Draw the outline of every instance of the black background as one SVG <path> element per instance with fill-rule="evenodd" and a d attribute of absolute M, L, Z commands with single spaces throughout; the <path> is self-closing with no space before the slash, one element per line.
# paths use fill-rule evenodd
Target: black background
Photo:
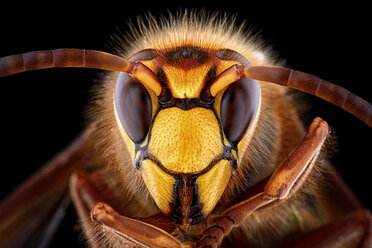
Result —
<path fill-rule="evenodd" d="M 0 56 L 3 56 L 37 50 L 61 48 L 82 48 L 109 51 L 107 45 L 111 34 L 115 33 L 116 27 L 125 29 L 127 21 L 150 11 L 154 14 L 167 13 L 167 9 L 174 12 L 183 8 L 190 8 L 225 11 L 232 14 L 237 13 L 238 22 L 247 20 L 247 26 L 259 31 L 261 35 L 286 62 L 291 68 L 313 74 L 342 86 L 371 102 L 371 37 L 369 33 L 371 20 L 367 13 L 368 6 L 361 6 L 348 3 L 344 5 L 327 5 L 302 3 L 298 6 L 281 4 L 274 6 L 267 3 L 257 7 L 255 2 L 224 2 L 180 1 L 147 3 L 142 1 L 115 3 L 104 2 L 102 3 L 90 3 L 84 6 L 67 3 L 49 3 L 49 5 L 25 5 L 2 7 L 4 14 L 0 16 Z M 0 103 L 1 115 L 0 129 L 2 146 L 0 153 L 2 157 L 0 187 L 0 199 L 60 150 L 64 148 L 83 128 L 84 118 L 83 112 L 90 95 L 89 91 L 100 71 L 87 69 L 51 69 L 24 73 L 1 79 Z M 307 100 L 312 108 L 305 122 L 309 123 L 316 115 L 326 120 L 334 128 L 338 138 L 338 152 L 333 159 L 335 165 L 356 194 L 368 208 L 372 209 L 372 200 L 369 195 L 372 183 L 371 174 L 371 150 L 372 130 L 344 111 L 315 97 L 309 96 Z M 57 235 L 56 240 L 52 247 L 62 247 L 68 243 L 75 244 L 79 238 L 74 229 L 74 211 L 70 207 L 68 215 Z"/>

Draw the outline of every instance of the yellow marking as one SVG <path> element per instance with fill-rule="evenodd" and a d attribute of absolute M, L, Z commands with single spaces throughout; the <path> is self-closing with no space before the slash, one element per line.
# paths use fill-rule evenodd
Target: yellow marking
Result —
<path fill-rule="evenodd" d="M 164 167 L 173 172 L 191 173 L 200 171 L 209 165 L 210 162 L 219 154 L 223 152 L 223 145 L 221 142 L 221 136 L 218 122 L 212 110 L 201 108 L 194 108 L 187 111 L 175 107 L 162 110 L 158 113 L 152 128 L 152 134 L 148 148 L 149 153 L 154 155 L 160 161 Z"/>
<path fill-rule="evenodd" d="M 148 67 L 141 63 L 138 63 L 132 74 L 135 78 L 151 89 L 157 96 L 159 96 L 162 90 L 162 87 L 160 81 L 156 76 Z"/>
<path fill-rule="evenodd" d="M 166 65 L 162 67 L 167 76 L 169 82 L 169 86 L 174 97 L 179 98 L 196 98 L 199 96 L 202 89 L 204 85 L 205 78 L 207 74 L 211 67 L 211 64 L 207 64 L 192 69 L 186 70 L 180 69 L 172 66 Z"/>
<path fill-rule="evenodd" d="M 145 135 L 145 140 L 139 145 L 142 149 L 144 147 L 148 144 L 148 139 L 149 133 L 147 133 L 146 137 Z"/>
<path fill-rule="evenodd" d="M 217 116 L 221 119 L 220 109 L 222 98 L 224 92 L 220 92 L 215 96 L 214 100 L 214 104 L 213 105 L 215 109 Z"/>
<path fill-rule="evenodd" d="M 238 157 L 236 151 L 232 149 L 231 152 L 231 153 L 236 161 L 237 159 L 238 161 Z"/>
<path fill-rule="evenodd" d="M 211 168 L 211 170 L 197 178 L 196 181 L 198 188 L 200 198 L 200 202 L 204 205 L 201 211 L 204 216 L 209 215 L 211 211 L 212 211 L 222 195 L 229 181 L 231 174 L 230 162 L 226 160 L 221 160 Z"/>
<path fill-rule="evenodd" d="M 135 157 L 134 161 L 138 161 L 139 157 L 140 159 L 141 152 L 139 151 L 137 151 L 136 155 L 135 153 Z"/>
<path fill-rule="evenodd" d="M 200 96 L 201 91 L 204 87 L 207 74 L 213 66 L 216 66 L 216 75 L 218 75 L 224 71 L 231 66 L 236 64 L 236 61 L 229 61 L 211 60 L 208 62 L 197 67 L 189 69 L 179 68 L 168 64 L 163 62 L 161 57 L 150 61 L 143 61 L 142 63 L 155 74 L 157 73 L 157 68 L 161 67 L 166 75 L 169 87 L 174 98 L 196 98 Z"/>
<path fill-rule="evenodd" d="M 223 144 L 226 146 L 231 147 L 230 143 L 229 142 L 226 137 L 225 133 L 223 133 Z"/>
<path fill-rule="evenodd" d="M 150 160 L 146 160 L 142 162 L 141 169 L 142 176 L 147 187 L 150 193 L 157 205 L 163 213 L 170 213 L 170 206 L 168 205 L 172 202 L 172 198 L 173 186 L 176 180 L 172 176 L 166 173 Z"/>
<path fill-rule="evenodd" d="M 236 81 L 240 78 L 239 72 L 233 69 L 227 69 L 227 70 L 221 73 L 215 80 L 210 88 L 210 92 L 213 97 L 217 95 L 217 93 Z"/>

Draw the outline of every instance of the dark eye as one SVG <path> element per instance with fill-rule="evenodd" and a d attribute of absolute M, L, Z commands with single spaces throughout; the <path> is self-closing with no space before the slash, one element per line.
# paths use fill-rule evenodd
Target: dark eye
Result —
<path fill-rule="evenodd" d="M 120 73 L 117 80 L 115 90 L 115 104 L 117 113 L 122 124 L 125 130 L 131 139 L 136 143 L 141 142 L 145 137 L 148 131 L 151 122 L 152 110 L 151 99 L 148 92 L 144 86 L 126 73 Z"/>
<path fill-rule="evenodd" d="M 244 78 L 239 80 L 228 87 L 225 91 L 222 98 L 221 103 L 221 120 L 224 131 L 226 136 L 229 141 L 236 145 L 243 137 L 246 131 L 254 119 L 256 113 L 258 109 L 260 96 L 260 90 L 258 82 L 256 80 L 248 79 Z"/>

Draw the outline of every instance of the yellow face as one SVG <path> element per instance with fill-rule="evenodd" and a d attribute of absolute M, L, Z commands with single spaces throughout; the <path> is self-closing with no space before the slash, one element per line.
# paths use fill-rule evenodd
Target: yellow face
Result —
<path fill-rule="evenodd" d="M 181 224 L 197 224 L 210 214 L 221 197 L 231 177 L 239 163 L 239 149 L 242 140 L 247 140 L 248 131 L 258 112 L 260 97 L 260 90 L 257 81 L 250 80 L 218 90 L 212 97 L 210 88 L 221 73 L 233 65 L 249 63 L 234 51 L 203 49 L 196 47 L 186 46 L 159 50 L 144 50 L 132 56 L 132 60 L 139 61 L 154 73 L 159 80 L 153 81 L 139 82 L 129 75 L 122 73 L 118 76 L 114 96 L 115 114 L 122 136 L 130 151 L 133 160 L 154 200 L 162 212 L 169 215 L 174 222 Z M 245 103 L 250 106 L 242 108 Z"/>

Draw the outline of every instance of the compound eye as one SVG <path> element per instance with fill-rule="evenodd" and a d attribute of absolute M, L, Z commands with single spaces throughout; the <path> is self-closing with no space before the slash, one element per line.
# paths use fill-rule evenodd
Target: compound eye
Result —
<path fill-rule="evenodd" d="M 260 99 L 260 90 L 258 82 L 255 80 L 243 78 L 232 84 L 226 89 L 223 95 L 221 102 L 221 120 L 224 131 L 226 136 L 229 141 L 236 145 L 243 137 L 246 132 L 254 119 L 256 114 L 258 110 Z"/>
<path fill-rule="evenodd" d="M 136 80 L 125 73 L 119 73 L 116 83 L 114 97 L 115 95 L 115 104 L 116 110 L 122 125 L 124 129 L 131 139 L 136 143 L 143 141 L 146 136 L 148 132 L 151 121 L 152 112 L 152 108 L 151 99 L 149 94 L 144 86 Z"/>

